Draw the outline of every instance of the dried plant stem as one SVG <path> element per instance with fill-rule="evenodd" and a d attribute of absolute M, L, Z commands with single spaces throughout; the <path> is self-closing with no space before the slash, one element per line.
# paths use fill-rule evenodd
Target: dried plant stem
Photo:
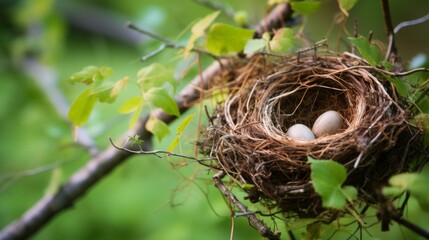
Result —
<path fill-rule="evenodd" d="M 222 181 L 222 178 L 225 177 L 225 172 L 221 171 L 219 171 L 219 172 L 215 174 L 213 178 L 215 186 L 219 189 L 220 192 L 236 207 L 243 213 L 245 213 L 249 212 L 246 206 L 239 201 L 225 186 Z M 273 233 L 269 227 L 268 227 L 253 214 L 248 214 L 250 215 L 246 215 L 251 225 L 256 228 L 259 232 L 261 236 L 265 237 L 271 240 L 279 240 L 280 238 L 280 234 L 279 232 Z"/>

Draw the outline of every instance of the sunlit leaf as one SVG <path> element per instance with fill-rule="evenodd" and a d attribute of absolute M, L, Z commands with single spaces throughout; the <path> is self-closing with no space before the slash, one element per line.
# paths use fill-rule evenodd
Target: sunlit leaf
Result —
<path fill-rule="evenodd" d="M 159 108 L 163 109 L 166 113 L 171 115 L 180 116 L 179 108 L 178 107 L 176 102 L 175 101 L 168 93 L 164 88 L 158 87 L 157 88 L 153 88 L 148 91 L 144 94 L 144 99 L 147 104 L 155 108 Z"/>
<path fill-rule="evenodd" d="M 338 3 L 341 10 L 346 16 L 348 16 L 348 12 L 352 9 L 357 2 L 359 0 L 338 0 Z"/>
<path fill-rule="evenodd" d="M 108 67 L 87 66 L 82 70 L 72 75 L 69 80 L 71 83 L 75 83 L 79 82 L 88 85 L 98 82 L 100 83 L 105 79 L 112 74 L 112 69 Z"/>
<path fill-rule="evenodd" d="M 291 8 L 298 13 L 305 15 L 310 14 L 316 11 L 320 8 L 321 2 L 319 1 L 310 1 L 306 0 L 308 1 L 296 1 L 289 3 L 291 4 Z"/>
<path fill-rule="evenodd" d="M 343 209 L 348 201 L 356 200 L 357 194 L 357 189 L 351 186 L 346 186 L 342 187 L 342 185 L 346 179 L 347 175 L 345 167 L 341 164 L 337 162 L 330 160 L 318 160 L 308 157 L 308 161 L 311 165 L 311 177 L 314 189 L 321 196 L 322 200 L 322 205 L 326 207 L 338 209 Z"/>
<path fill-rule="evenodd" d="M 247 54 L 252 54 L 258 51 L 263 49 L 268 44 L 262 39 L 249 39 L 244 49 L 244 53 Z"/>
<path fill-rule="evenodd" d="M 69 118 L 75 126 L 81 126 L 87 122 L 95 104 L 97 99 L 95 95 L 92 94 L 93 90 L 94 89 L 90 88 L 83 92 L 72 104 L 69 110 L 68 115 Z"/>
<path fill-rule="evenodd" d="M 381 54 L 379 47 L 373 44 L 369 43 L 368 39 L 361 35 L 357 38 L 349 38 L 349 39 L 353 45 L 357 48 L 362 56 L 370 65 L 375 66 L 380 63 L 382 59 Z"/>
<path fill-rule="evenodd" d="M 111 92 L 113 88 L 113 86 L 102 86 L 104 87 L 100 87 L 93 91 L 93 95 L 95 95 L 100 102 L 109 103 L 113 103 L 116 98 L 116 96 L 112 97 L 111 94 Z"/>
<path fill-rule="evenodd" d="M 191 30 L 192 34 L 184 50 L 184 57 L 186 58 L 194 47 L 196 41 L 200 38 L 204 36 L 205 31 L 212 23 L 217 17 L 220 13 L 220 11 L 216 11 L 206 16 L 202 19 L 197 22 L 192 28 Z"/>
<path fill-rule="evenodd" d="M 127 76 L 123 78 L 118 81 L 114 86 L 110 94 L 112 98 L 113 97 L 116 97 L 123 88 L 127 85 L 129 81 L 129 77 Z"/>
<path fill-rule="evenodd" d="M 176 134 L 180 135 L 181 134 L 182 134 L 184 130 L 189 124 L 193 119 L 195 115 L 196 114 L 192 114 L 188 116 L 179 124 L 179 125 L 176 130 Z"/>
<path fill-rule="evenodd" d="M 159 141 L 163 141 L 161 140 L 169 133 L 169 129 L 167 125 L 165 123 L 154 116 L 151 115 L 145 126 L 146 129 L 157 137 Z"/>
<path fill-rule="evenodd" d="M 143 105 L 144 101 L 142 96 L 134 96 L 126 101 L 124 104 L 122 104 L 118 111 L 118 113 L 123 114 L 127 114 L 132 112 L 136 110 Z"/>
<path fill-rule="evenodd" d="M 135 110 L 130 121 L 129 125 L 129 129 L 131 129 L 135 124 L 138 120 L 141 114 L 143 107 L 143 102 L 142 100 L 140 106 L 139 104 L 136 110 L 135 108 Z"/>
<path fill-rule="evenodd" d="M 160 87 L 167 83 L 168 83 L 175 88 L 177 84 L 176 83 L 175 79 L 173 77 L 173 71 L 160 64 L 156 63 L 155 63 L 143 68 L 138 71 L 137 78 L 138 78 L 137 82 L 142 89 L 145 92 L 153 88 Z"/>
<path fill-rule="evenodd" d="M 244 183 L 246 184 L 241 184 L 240 186 L 243 190 L 248 191 L 249 191 L 256 186 L 254 184 Z"/>
<path fill-rule="evenodd" d="M 296 47 L 297 41 L 294 35 L 294 31 L 292 29 L 288 28 L 284 28 L 277 30 L 274 35 L 272 40 L 269 42 L 270 46 L 270 50 L 274 53 L 287 53 L 291 51 Z"/>
<path fill-rule="evenodd" d="M 180 140 L 180 137 L 178 136 L 176 136 L 169 146 L 167 150 L 169 152 L 173 152 L 176 147 L 178 144 Z"/>
<path fill-rule="evenodd" d="M 243 50 L 246 45 L 248 40 L 252 38 L 254 33 L 254 30 L 245 29 L 236 27 L 230 25 L 219 23 L 217 23 L 212 25 L 207 36 L 206 45 L 206 49 L 210 52 L 216 55 L 226 54 L 231 53 L 237 53 Z"/>

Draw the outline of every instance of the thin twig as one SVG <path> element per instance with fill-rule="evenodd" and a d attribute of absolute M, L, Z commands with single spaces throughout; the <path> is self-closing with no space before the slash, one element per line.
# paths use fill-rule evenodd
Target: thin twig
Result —
<path fill-rule="evenodd" d="M 392 217 L 392 220 L 405 227 L 419 235 L 427 239 L 429 239 L 429 231 L 428 231 L 413 223 L 403 218 L 402 216 L 394 214 Z"/>
<path fill-rule="evenodd" d="M 389 5 L 388 0 L 381 0 L 382 4 L 383 14 L 387 33 L 389 40 L 389 45 L 386 53 L 385 60 L 388 60 L 393 53 L 394 57 L 396 57 L 397 53 L 397 49 L 395 44 L 394 33 L 395 35 L 391 17 Z"/>
<path fill-rule="evenodd" d="M 399 24 L 394 28 L 394 32 L 395 34 L 401 30 L 402 28 L 411 26 L 415 25 L 420 24 L 426 21 L 429 21 L 429 14 L 426 15 L 420 18 L 414 20 L 406 21 L 402 22 Z"/>
<path fill-rule="evenodd" d="M 175 153 L 162 150 L 155 150 L 145 151 L 140 147 L 139 146 L 140 150 L 133 150 L 126 147 L 122 147 L 116 146 L 111 138 L 109 137 L 110 142 L 112 146 L 119 150 L 120 150 L 135 154 L 142 154 L 155 155 L 158 157 L 162 157 L 157 154 L 163 154 L 166 156 L 173 156 L 187 159 L 194 160 L 203 165 L 207 167 L 213 168 L 217 168 L 214 166 L 206 163 L 204 162 L 209 162 L 213 160 L 212 158 L 208 158 L 200 159 L 190 156 Z"/>
<path fill-rule="evenodd" d="M 3 185 L 0 189 L 0 194 L 4 192 L 16 183 L 20 179 L 25 177 L 34 176 L 45 172 L 50 171 L 56 168 L 72 161 L 74 160 L 70 159 L 68 160 L 60 161 L 49 164 L 35 168 L 26 170 L 20 172 L 3 174 L 4 175 L 0 175 L 0 182 L 7 182 L 1 185 Z"/>
<path fill-rule="evenodd" d="M 222 182 L 222 178 L 225 176 L 225 172 L 221 171 L 220 171 L 214 175 L 213 180 L 215 185 L 223 195 L 237 207 L 239 211 L 243 213 L 247 213 L 249 212 L 246 206 L 239 201 L 234 194 L 231 193 L 225 186 Z M 259 231 L 260 235 L 267 238 L 271 240 L 279 240 L 280 238 L 280 234 L 279 232 L 273 233 L 269 227 L 268 227 L 262 222 L 253 214 L 248 214 L 246 215 L 245 215 L 248 219 L 251 225 Z"/>
<path fill-rule="evenodd" d="M 163 43 L 158 49 L 146 55 L 141 58 L 142 61 L 145 61 L 154 56 L 158 54 L 167 48 L 180 49 L 185 49 L 185 46 L 177 44 L 162 36 L 145 29 L 138 27 L 130 22 L 128 24 L 127 22 L 127 27 L 131 29 L 144 35 L 146 35 Z M 194 52 L 203 54 L 211 57 L 216 60 L 220 58 L 217 56 L 209 52 L 202 49 L 196 48 L 192 48 L 191 51 Z"/>

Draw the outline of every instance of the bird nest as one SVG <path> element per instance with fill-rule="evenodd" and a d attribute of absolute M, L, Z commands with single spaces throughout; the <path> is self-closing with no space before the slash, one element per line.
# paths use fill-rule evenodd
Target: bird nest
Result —
<path fill-rule="evenodd" d="M 211 124 L 205 132 L 204 151 L 213 157 L 220 168 L 242 185 L 253 186 L 248 192 L 248 198 L 252 203 L 260 202 L 269 207 L 275 207 L 284 212 L 293 212 L 302 217 L 319 216 L 324 210 L 320 198 L 313 189 L 310 176 L 311 172 L 308 157 L 333 160 L 345 166 L 348 172 L 346 183 L 358 188 L 360 197 L 366 199 L 374 199 L 375 185 L 385 182 L 390 175 L 407 170 L 409 157 L 403 154 L 413 154 L 411 140 L 415 139 L 419 131 L 408 125 L 406 119 L 407 113 L 398 103 L 394 89 L 386 79 L 386 74 L 370 66 L 363 60 L 351 54 L 338 55 L 328 54 L 318 57 L 312 56 L 298 57 L 294 56 L 278 58 L 258 55 L 246 60 L 242 60 L 224 70 L 222 75 L 215 84 L 228 91 L 228 96 L 224 102 L 218 104 Z M 329 109 L 341 113 L 344 124 L 338 132 L 307 141 L 290 138 L 287 134 L 288 127 L 298 123 L 311 127 L 317 118 Z"/>

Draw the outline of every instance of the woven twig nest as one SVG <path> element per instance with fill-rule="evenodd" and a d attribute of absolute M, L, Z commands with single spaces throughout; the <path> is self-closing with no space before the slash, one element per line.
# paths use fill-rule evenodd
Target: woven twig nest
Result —
<path fill-rule="evenodd" d="M 294 212 L 301 216 L 318 216 L 323 210 L 320 198 L 313 190 L 310 177 L 310 166 L 307 161 L 308 156 L 317 159 L 331 159 L 344 165 L 348 171 L 347 183 L 356 186 L 363 193 L 371 195 L 373 182 L 379 184 L 392 174 L 403 171 L 407 166 L 403 153 L 406 146 L 409 153 L 409 139 L 416 134 L 415 130 L 406 123 L 406 112 L 397 102 L 395 92 L 383 74 L 368 65 L 365 61 L 350 54 L 340 55 L 330 54 L 323 56 L 277 58 L 264 56 L 256 56 L 245 62 L 239 62 L 232 67 L 225 70 L 220 84 L 228 89 L 229 97 L 217 107 L 213 123 L 206 131 L 204 145 L 218 164 L 227 174 L 241 183 L 254 185 L 248 196 L 251 202 L 260 202 L 271 207 L 277 207 L 284 212 Z M 311 127 L 318 116 L 329 110 L 335 110 L 341 114 L 345 124 L 337 133 L 325 136 L 309 141 L 298 141 L 286 136 L 287 129 L 294 124 L 299 123 Z"/>

